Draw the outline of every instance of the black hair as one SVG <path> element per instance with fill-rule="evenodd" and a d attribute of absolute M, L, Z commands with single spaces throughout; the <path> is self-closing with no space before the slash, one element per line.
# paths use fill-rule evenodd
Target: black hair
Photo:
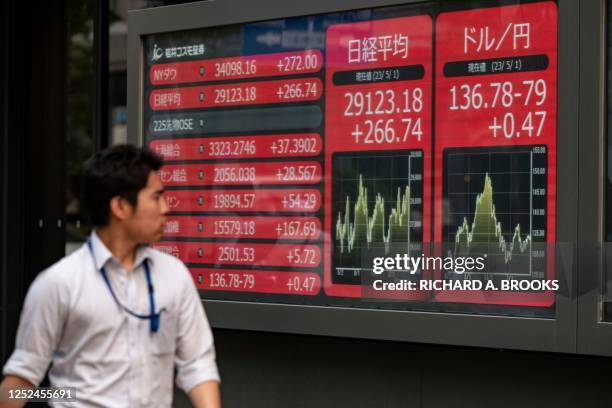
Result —
<path fill-rule="evenodd" d="M 81 207 L 94 226 L 105 226 L 109 223 L 110 202 L 112 198 L 118 196 L 124 198 L 136 208 L 139 191 L 146 187 L 150 173 L 159 170 L 163 163 L 163 159 L 147 147 L 137 147 L 130 145 L 115 145 L 99 152 L 83 163 L 81 171 L 81 188 L 80 199 Z"/>

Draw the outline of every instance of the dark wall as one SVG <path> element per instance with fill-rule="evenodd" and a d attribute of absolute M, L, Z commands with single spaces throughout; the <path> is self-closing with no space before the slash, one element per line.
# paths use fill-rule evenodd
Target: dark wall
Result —
<path fill-rule="evenodd" d="M 341 408 L 446 408 L 450 407 L 489 408 L 523 408 L 528 407 L 547 408 L 597 408 L 612 407 L 612 358 L 468 348 L 307 336 L 216 330 L 215 334 L 218 362 L 222 378 L 223 406 L 229 408 Z M 186 406 L 184 397 L 176 401 L 176 406 Z"/>
<path fill-rule="evenodd" d="M 0 209 L 1 213 L 0 250 L 0 326 L 2 333 L 0 347 L 2 362 L 7 358 L 12 349 L 18 316 L 23 298 L 22 293 L 25 277 L 23 272 L 24 236 L 23 228 L 25 213 L 25 155 L 27 138 L 23 136 L 29 132 L 27 112 L 29 108 L 28 95 L 30 73 L 29 64 L 21 65 L 23 61 L 30 61 L 29 54 L 23 50 L 30 39 L 29 33 L 25 33 L 17 27 L 14 19 L 22 7 L 10 2 L 2 2 L 0 6 L 3 10 L 0 14 L 2 35 L 0 47 L 2 68 L 0 81 L 1 115 L 0 139 L 1 187 Z"/>
<path fill-rule="evenodd" d="M 0 2 L 0 48 L 0 96 L 2 100 L 0 115 L 0 326 L 0 359 L 3 363 L 12 352 L 17 322 L 27 288 L 38 272 L 64 255 L 63 218 L 65 195 L 63 186 L 64 158 L 66 79 L 65 74 L 66 64 L 65 1 L 36 3 L 9 1 Z"/>

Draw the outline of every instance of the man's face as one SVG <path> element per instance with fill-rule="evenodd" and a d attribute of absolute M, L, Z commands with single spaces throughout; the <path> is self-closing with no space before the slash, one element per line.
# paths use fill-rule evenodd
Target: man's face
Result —
<path fill-rule="evenodd" d="M 151 171 L 149 175 L 147 185 L 138 192 L 137 206 L 133 210 L 131 216 L 125 220 L 125 226 L 127 231 L 131 238 L 140 243 L 151 243 L 159 241 L 163 234 L 163 229 L 165 221 L 165 214 L 169 211 L 163 195 L 163 186 L 157 172 Z"/>

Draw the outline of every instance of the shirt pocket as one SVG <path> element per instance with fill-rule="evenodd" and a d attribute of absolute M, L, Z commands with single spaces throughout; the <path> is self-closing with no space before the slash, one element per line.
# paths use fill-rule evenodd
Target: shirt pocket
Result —
<path fill-rule="evenodd" d="M 152 350 L 154 355 L 160 355 L 168 353 L 174 354 L 176 345 L 177 329 L 177 320 L 175 315 L 170 311 L 165 311 L 161 313 L 158 331 L 155 333 L 151 333 L 152 341 Z"/>

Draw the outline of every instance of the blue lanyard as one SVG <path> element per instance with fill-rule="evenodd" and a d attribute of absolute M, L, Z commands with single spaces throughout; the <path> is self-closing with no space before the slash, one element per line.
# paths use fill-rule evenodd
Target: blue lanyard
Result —
<path fill-rule="evenodd" d="M 135 317 L 141 319 L 150 319 L 150 328 L 152 333 L 156 333 L 159 330 L 161 313 L 167 309 L 163 308 L 157 314 L 155 311 L 154 290 L 151 278 L 150 271 L 146 258 L 143 262 L 145 270 L 150 302 L 150 314 L 148 315 L 139 314 L 134 312 L 122 304 L 118 299 L 112 287 L 106 271 L 104 267 L 100 267 L 100 271 L 109 290 L 116 304 L 126 312 Z M 87 244 L 92 256 L 94 263 L 94 269 L 96 266 L 95 257 L 92 244 L 90 239 L 88 239 Z"/>

